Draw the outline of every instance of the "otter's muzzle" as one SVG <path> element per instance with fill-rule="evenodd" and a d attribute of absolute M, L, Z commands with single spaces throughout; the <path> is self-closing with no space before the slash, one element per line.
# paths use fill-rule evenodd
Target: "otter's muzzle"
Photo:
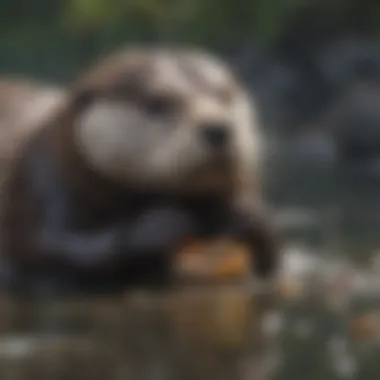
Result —
<path fill-rule="evenodd" d="M 201 135 L 202 140 L 209 146 L 215 149 L 223 149 L 227 147 L 229 143 L 230 139 L 230 129 L 228 124 L 224 122 L 210 122 L 204 123 L 199 128 Z"/>

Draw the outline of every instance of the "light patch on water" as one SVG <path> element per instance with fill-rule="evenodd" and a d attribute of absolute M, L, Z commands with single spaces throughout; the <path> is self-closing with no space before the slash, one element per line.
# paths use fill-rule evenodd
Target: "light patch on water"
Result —
<path fill-rule="evenodd" d="M 285 319 L 283 315 L 281 313 L 277 312 L 271 312 L 266 315 L 263 319 L 262 326 L 262 330 L 265 337 L 269 338 L 277 336 L 284 329 L 285 325 Z"/>
<path fill-rule="evenodd" d="M 349 355 L 343 355 L 338 357 L 337 357 L 334 362 L 333 366 L 338 376 L 345 379 L 350 379 L 354 378 L 358 370 L 357 366 L 356 361 L 353 356 Z"/>
<path fill-rule="evenodd" d="M 4 337 L 0 339 L 0 356 L 3 358 L 13 359 L 17 359 L 29 356 L 35 352 L 38 341 L 38 339 L 34 337 L 21 337 L 13 336 L 11 337 Z"/>
<path fill-rule="evenodd" d="M 299 229 L 303 230 L 313 228 L 318 226 L 321 222 L 321 215 L 313 210 L 309 210 L 294 208 L 283 208 L 276 213 L 275 217 L 275 221 L 280 228 L 285 230 L 294 229 Z"/>
<path fill-rule="evenodd" d="M 356 299 L 369 299 L 380 298 L 380 275 L 371 266 L 359 268 L 345 256 L 337 257 L 328 257 L 320 252 L 317 253 L 307 247 L 300 244 L 296 245 L 289 245 L 283 250 L 280 276 L 291 281 L 298 284 L 306 290 L 309 285 L 316 287 L 330 307 L 338 311 L 344 311 L 350 306 L 350 302 Z"/>
<path fill-rule="evenodd" d="M 298 338 L 302 339 L 306 339 L 310 337 L 314 331 L 314 326 L 312 322 L 308 320 L 304 319 L 306 320 L 300 320 L 295 323 L 294 332 L 294 333 Z"/>
<path fill-rule="evenodd" d="M 380 279 L 377 274 L 375 274 L 365 271 L 358 271 L 353 275 L 352 282 L 351 291 L 355 296 L 364 297 L 375 297 L 380 295 Z"/>
<path fill-rule="evenodd" d="M 316 254 L 310 251 L 308 248 L 301 245 L 293 245 L 285 248 L 282 257 L 281 270 L 284 275 L 288 277 L 302 277 L 309 276 L 315 272 L 321 264 L 321 258 Z"/>
<path fill-rule="evenodd" d="M 356 358 L 349 352 L 348 342 L 346 338 L 341 336 L 333 336 L 327 344 L 327 349 L 329 354 L 332 361 L 332 366 L 336 373 L 340 378 L 348 379 L 352 378 L 356 375 L 358 368 Z"/>

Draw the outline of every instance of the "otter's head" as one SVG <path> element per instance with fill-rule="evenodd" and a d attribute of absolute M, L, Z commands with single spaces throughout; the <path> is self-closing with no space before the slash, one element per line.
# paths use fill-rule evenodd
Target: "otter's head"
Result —
<path fill-rule="evenodd" d="M 173 189 L 193 192 L 223 189 L 238 175 L 249 175 L 258 161 L 260 144 L 255 117 L 252 111 L 252 104 L 246 92 L 233 76 L 230 69 L 217 59 L 204 53 L 177 49 L 136 49 L 119 53 L 99 63 L 79 81 L 75 90 L 74 103 L 75 114 L 74 127 L 75 141 L 80 152 L 90 165 L 103 175 L 136 186 L 165 189 Z"/>

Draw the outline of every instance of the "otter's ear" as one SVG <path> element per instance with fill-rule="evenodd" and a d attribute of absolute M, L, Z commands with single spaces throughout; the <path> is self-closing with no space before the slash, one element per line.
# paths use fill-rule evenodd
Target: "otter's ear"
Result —
<path fill-rule="evenodd" d="M 76 113 L 77 112 L 82 112 L 91 105 L 95 97 L 95 94 L 90 90 L 82 90 L 75 93 L 72 102 L 72 106 Z"/>

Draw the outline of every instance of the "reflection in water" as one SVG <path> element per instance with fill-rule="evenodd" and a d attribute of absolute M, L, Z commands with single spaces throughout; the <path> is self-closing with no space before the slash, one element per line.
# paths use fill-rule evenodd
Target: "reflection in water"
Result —
<path fill-rule="evenodd" d="M 19 301 L 3 298 L 1 308 L 8 311 L 2 321 L 3 332 L 0 342 L 0 378 L 17 380 L 74 379 L 204 379 L 214 378 L 230 380 L 251 378 L 253 371 L 264 371 L 265 360 L 255 363 L 263 350 L 263 340 L 260 334 L 260 321 L 268 296 L 264 293 L 252 293 L 257 287 L 250 288 L 245 286 L 213 289 L 201 289 L 179 288 L 169 293 L 154 295 L 144 292 L 121 296 L 114 299 L 52 300 L 48 303 Z"/>
<path fill-rule="evenodd" d="M 375 359 L 380 357 L 380 296 L 379 255 L 380 241 L 378 231 L 380 224 L 380 182 L 373 177 L 360 175 L 342 165 L 322 169 L 318 166 L 306 165 L 302 162 L 290 163 L 285 161 L 276 167 L 280 175 L 274 176 L 276 183 L 272 184 L 272 197 L 280 207 L 301 209 L 297 220 L 292 213 L 284 214 L 281 223 L 287 230 L 289 239 L 293 244 L 285 252 L 282 286 L 283 302 L 279 309 L 283 319 L 283 330 L 279 333 L 283 365 L 277 373 L 276 379 L 291 379 L 302 377 L 310 379 L 378 379 L 380 371 L 380 363 Z"/>

